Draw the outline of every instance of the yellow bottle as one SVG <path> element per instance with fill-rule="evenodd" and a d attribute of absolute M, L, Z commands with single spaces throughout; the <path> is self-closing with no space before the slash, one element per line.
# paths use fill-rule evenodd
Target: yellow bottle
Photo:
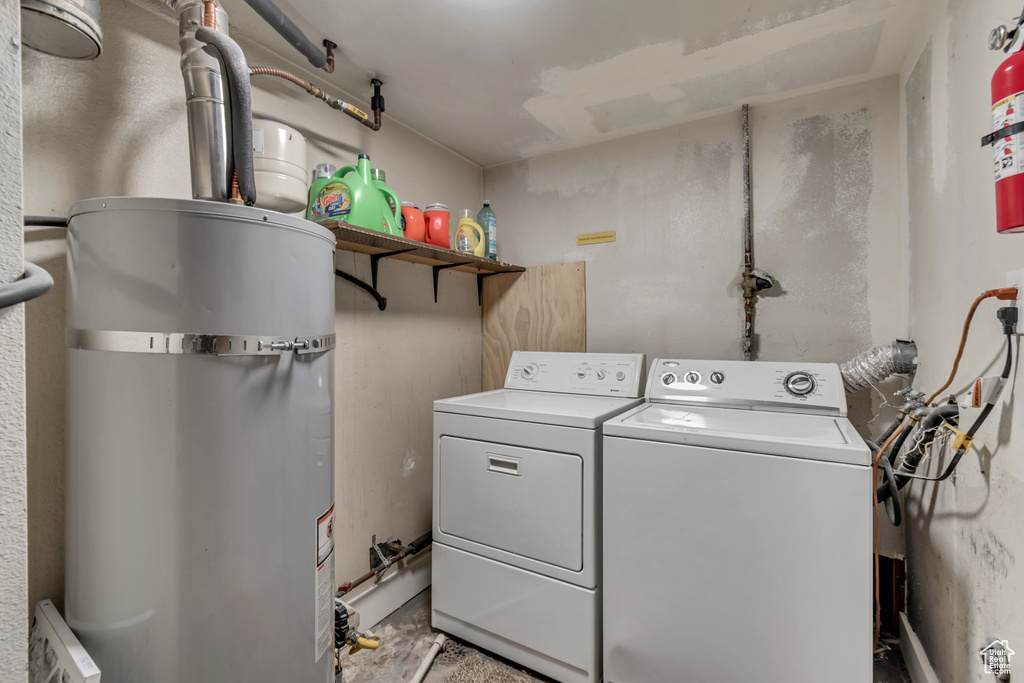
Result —
<path fill-rule="evenodd" d="M 470 210 L 467 209 L 459 220 L 456 228 L 455 241 L 455 250 L 460 253 L 482 257 L 486 256 L 486 236 L 482 228 L 471 216 Z"/>

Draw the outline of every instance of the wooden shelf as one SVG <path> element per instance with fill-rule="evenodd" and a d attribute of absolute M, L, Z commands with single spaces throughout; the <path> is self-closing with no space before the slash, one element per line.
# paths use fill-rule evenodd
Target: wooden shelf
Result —
<path fill-rule="evenodd" d="M 340 221 L 326 220 L 318 223 L 335 233 L 338 249 L 368 254 L 372 256 L 387 253 L 389 258 L 433 266 L 449 266 L 454 270 L 481 275 L 525 271 L 524 267 L 480 257 L 462 254 L 452 250 L 355 226 Z"/>
<path fill-rule="evenodd" d="M 448 249 L 359 227 L 335 220 L 325 220 L 318 223 L 334 232 L 338 249 L 370 255 L 372 279 L 372 286 L 336 269 L 337 275 L 365 289 L 375 297 L 382 312 L 386 307 L 386 299 L 377 290 L 378 262 L 385 257 L 431 266 L 433 271 L 434 299 L 437 303 L 439 271 L 450 269 L 477 275 L 478 299 L 482 304 L 482 283 L 484 278 L 495 274 L 525 272 L 525 267 L 465 254 Z"/>

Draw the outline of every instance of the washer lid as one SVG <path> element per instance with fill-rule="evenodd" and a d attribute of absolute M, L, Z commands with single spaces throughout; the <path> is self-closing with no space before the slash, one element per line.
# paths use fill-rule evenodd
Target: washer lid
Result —
<path fill-rule="evenodd" d="M 862 465 L 870 464 L 870 452 L 847 418 L 738 409 L 647 404 L 604 423 L 604 435 L 731 450 Z"/>
<path fill-rule="evenodd" d="M 622 398 L 501 389 L 492 391 L 434 401 L 434 411 L 493 418 L 589 429 L 596 429 L 608 419 L 641 404 L 643 399 Z"/>

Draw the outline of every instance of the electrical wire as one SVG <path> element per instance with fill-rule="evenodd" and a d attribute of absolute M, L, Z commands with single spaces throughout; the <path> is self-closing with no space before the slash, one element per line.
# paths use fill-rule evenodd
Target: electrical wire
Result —
<path fill-rule="evenodd" d="M 963 324 L 962 335 L 956 356 L 949 376 L 945 383 L 928 398 L 925 404 L 930 405 L 935 398 L 951 385 L 956 376 L 965 347 L 971 323 L 975 313 L 980 304 L 987 298 L 995 297 L 1002 300 L 1013 300 L 1017 298 L 1017 290 L 1014 286 L 1005 288 L 989 290 L 984 292 L 976 298 L 971 306 Z"/>

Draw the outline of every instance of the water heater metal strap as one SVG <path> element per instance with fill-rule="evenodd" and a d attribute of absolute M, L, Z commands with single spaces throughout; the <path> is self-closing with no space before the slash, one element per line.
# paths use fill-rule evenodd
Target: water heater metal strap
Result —
<path fill-rule="evenodd" d="M 177 355 L 256 356 L 280 355 L 284 352 L 292 351 L 300 355 L 322 353 L 334 349 L 336 345 L 336 333 L 287 339 L 273 336 L 232 335 L 217 335 L 186 333 L 158 333 L 78 329 L 68 328 L 66 332 L 66 345 L 70 349 L 132 353 L 172 354 Z"/>

